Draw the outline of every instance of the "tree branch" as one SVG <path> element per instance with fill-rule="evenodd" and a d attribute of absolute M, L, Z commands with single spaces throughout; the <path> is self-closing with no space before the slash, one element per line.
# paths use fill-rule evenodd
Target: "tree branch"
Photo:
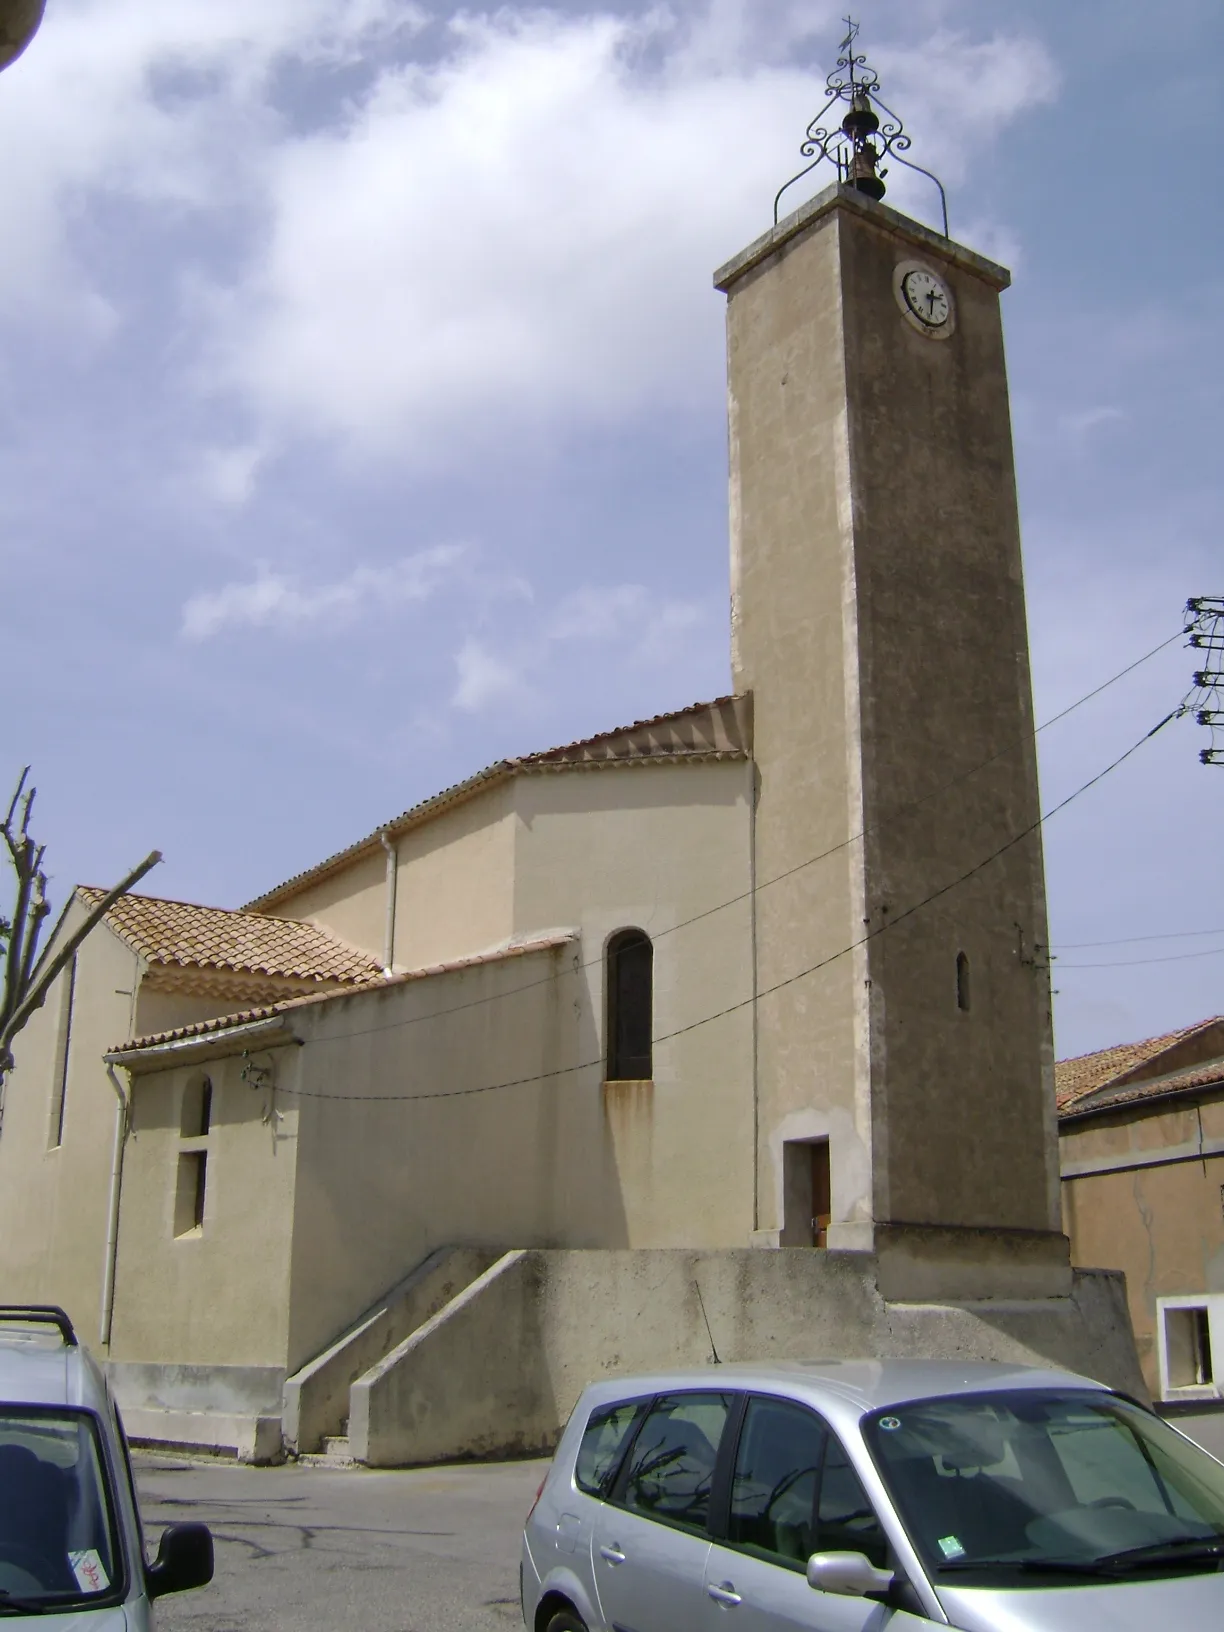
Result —
<path fill-rule="evenodd" d="M 12 1040 L 35 1011 L 42 1006 L 51 985 L 88 935 L 114 904 L 163 859 L 160 851 L 153 851 L 93 907 L 82 922 L 50 957 L 50 946 L 32 973 L 30 987 L 22 996 L 13 1012 L 5 1017 L 0 1025 L 0 1073 L 8 1068 L 11 1058 L 9 1050 Z"/>

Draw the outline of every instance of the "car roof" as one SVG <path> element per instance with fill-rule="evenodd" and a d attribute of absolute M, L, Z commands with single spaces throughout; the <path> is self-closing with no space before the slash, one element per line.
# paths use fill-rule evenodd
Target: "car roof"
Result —
<path fill-rule="evenodd" d="M 903 1359 L 828 1360 L 713 1363 L 700 1368 L 620 1377 L 592 1384 L 585 1397 L 589 1405 L 683 1389 L 755 1391 L 783 1395 L 813 1406 L 845 1426 L 880 1408 L 941 1396 L 1039 1388 L 1105 1389 L 1103 1385 L 1073 1372 L 1000 1362 Z"/>
<path fill-rule="evenodd" d="M 105 1382 L 94 1360 L 82 1346 L 66 1343 L 60 1332 L 45 1325 L 29 1325 L 0 1316 L 0 1401 L 10 1405 L 64 1406 L 102 1411 L 106 1397 Z"/>

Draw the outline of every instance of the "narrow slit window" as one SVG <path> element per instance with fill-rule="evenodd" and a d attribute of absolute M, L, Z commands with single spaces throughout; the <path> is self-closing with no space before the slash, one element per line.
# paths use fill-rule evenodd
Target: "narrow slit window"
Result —
<path fill-rule="evenodd" d="M 175 1236 L 180 1237 L 202 1230 L 204 1222 L 207 1175 L 207 1157 L 204 1151 L 182 1152 L 178 1159 L 177 1185 L 175 1203 Z"/>
<path fill-rule="evenodd" d="M 638 929 L 626 929 L 615 934 L 608 943 L 606 956 L 607 1042 L 606 1076 L 609 1081 L 648 1080 L 653 1076 L 652 1047 L 653 1015 L 653 946 L 648 936 Z"/>
<path fill-rule="evenodd" d="M 51 1148 L 62 1146 L 64 1138 L 67 1088 L 75 992 L 77 961 L 74 956 L 63 976 L 55 1050 L 51 1114 Z"/>
<path fill-rule="evenodd" d="M 969 957 L 962 951 L 957 954 L 956 965 L 956 992 L 958 1009 L 962 1012 L 969 1012 L 971 1005 L 971 982 Z"/>

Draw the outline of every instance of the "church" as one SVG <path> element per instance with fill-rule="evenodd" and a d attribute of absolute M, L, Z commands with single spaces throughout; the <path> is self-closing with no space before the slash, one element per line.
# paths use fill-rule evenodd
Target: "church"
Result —
<path fill-rule="evenodd" d="M 547 1447 L 582 1385 L 600 1371 L 697 1359 L 902 1353 L 1057 1360 L 1143 1394 L 1120 1275 L 1073 1269 L 1061 1222 L 1043 864 L 1020 545 L 1000 302 L 1008 271 L 881 202 L 867 91 L 851 71 L 839 178 L 716 272 L 727 310 L 733 690 L 725 697 L 487 767 L 234 911 L 132 896 L 116 902 L 18 1042 L 0 1148 L 0 1275 L 6 1300 L 59 1301 L 103 1357 L 133 1438 L 225 1447 L 256 1460 L 321 1449 L 384 1465 Z"/>

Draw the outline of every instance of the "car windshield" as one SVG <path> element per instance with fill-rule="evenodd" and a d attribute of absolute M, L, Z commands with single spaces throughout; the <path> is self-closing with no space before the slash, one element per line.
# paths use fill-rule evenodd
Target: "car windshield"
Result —
<path fill-rule="evenodd" d="M 50 1611 L 81 1606 L 82 1601 L 112 1599 L 121 1585 L 121 1565 L 114 1541 L 113 1511 L 94 1418 L 83 1412 L 0 1406 L 0 1614 L 18 1605 L 24 1611 Z"/>
<path fill-rule="evenodd" d="M 864 1435 L 914 1544 L 935 1579 L 945 1585 L 1007 1585 L 1021 1587 L 1147 1577 L 1153 1574 L 1221 1569 L 1224 1558 L 1224 1468 L 1149 1412 L 1115 1395 L 1089 1390 L 1017 1390 L 918 1401 L 878 1411 L 863 1421 Z"/>

